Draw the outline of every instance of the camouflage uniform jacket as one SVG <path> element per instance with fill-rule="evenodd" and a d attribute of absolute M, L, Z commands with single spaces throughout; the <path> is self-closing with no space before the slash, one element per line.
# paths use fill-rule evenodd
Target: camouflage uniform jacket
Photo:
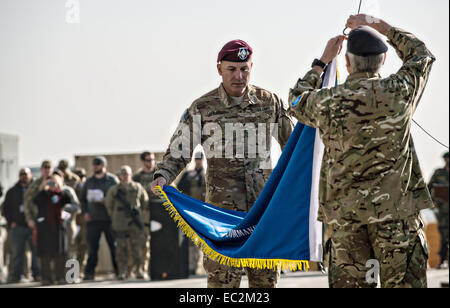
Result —
<path fill-rule="evenodd" d="M 202 167 L 201 169 L 187 170 L 185 171 L 177 185 L 178 190 L 192 197 L 202 201 L 205 201 L 206 188 L 205 173 L 204 169 Z"/>
<path fill-rule="evenodd" d="M 78 185 L 81 181 L 78 175 L 74 173 L 69 170 L 67 170 L 64 174 L 64 184 L 76 190 L 76 189 Z"/>
<path fill-rule="evenodd" d="M 33 181 L 25 192 L 24 195 L 24 213 L 26 221 L 34 220 L 36 219 L 38 214 L 38 210 L 37 206 L 33 201 L 33 200 L 38 194 L 40 190 L 40 187 L 43 181 L 42 177 L 38 179 Z"/>
<path fill-rule="evenodd" d="M 160 198 L 152 192 L 150 186 L 153 180 L 154 171 L 149 173 L 147 173 L 142 169 L 140 169 L 132 178 L 134 182 L 137 182 L 141 184 L 147 192 L 150 202 L 155 202 L 159 203 L 160 202 Z"/>
<path fill-rule="evenodd" d="M 112 227 L 114 231 L 128 231 L 132 222 L 132 217 L 128 215 L 124 205 L 116 197 L 119 190 L 122 190 L 124 194 L 126 199 L 134 209 L 138 209 L 140 211 L 142 206 L 148 203 L 148 197 L 147 193 L 140 183 L 134 182 L 127 183 L 129 184 L 120 183 L 110 188 L 106 196 L 105 201 L 105 206 L 111 219 L 112 223 Z"/>
<path fill-rule="evenodd" d="M 410 131 L 411 120 L 426 85 L 434 58 L 423 42 L 410 33 L 393 27 L 388 34 L 389 42 L 396 50 L 404 64 L 397 73 L 383 80 L 378 74 L 362 73 L 351 74 L 344 84 L 328 89 L 317 90 L 321 82 L 319 74 L 312 70 L 291 89 L 289 98 L 290 106 L 289 113 L 293 115 L 301 122 L 312 127 L 318 128 L 325 148 L 322 164 L 319 194 L 319 220 L 329 224 L 337 223 L 342 226 L 354 223 L 370 224 L 388 220 L 402 219 L 417 214 L 419 210 L 432 207 L 431 198 L 422 175 Z"/>
<path fill-rule="evenodd" d="M 207 160 L 206 183 L 206 201 L 216 206 L 233 210 L 248 211 L 256 200 L 271 172 L 271 164 L 270 149 L 266 151 L 266 143 L 270 142 L 273 133 L 283 149 L 292 131 L 293 125 L 280 99 L 274 94 L 255 86 L 249 85 L 241 103 L 231 100 L 222 85 L 198 99 L 186 110 L 165 154 L 162 162 L 158 164 L 154 177 L 163 176 L 169 185 L 185 167 L 191 161 L 193 150 L 198 144 L 202 144 L 205 151 Z M 176 158 L 171 151 L 173 145 L 181 135 L 183 127 L 189 127 L 190 131 L 187 142 L 189 146 L 187 155 Z M 242 142 L 236 142 L 236 138 L 227 136 L 227 128 L 231 125 L 250 127 Z M 249 137 L 255 133 L 258 137 L 256 142 L 257 146 L 264 145 L 265 155 L 261 155 L 262 151 L 253 152 L 248 142 Z M 206 134 L 201 134 L 201 138 L 192 137 L 198 124 Z M 220 126 L 220 134 L 215 130 L 209 128 Z M 235 155 L 227 155 L 227 148 L 231 153 L 230 148 Z M 264 124 L 265 131 L 261 132 L 260 124 Z M 263 136 L 265 139 L 263 143 L 258 139 Z M 271 131 L 272 124 L 277 133 Z M 200 117 L 200 121 L 194 120 Z M 211 142 L 213 138 L 216 142 Z"/>

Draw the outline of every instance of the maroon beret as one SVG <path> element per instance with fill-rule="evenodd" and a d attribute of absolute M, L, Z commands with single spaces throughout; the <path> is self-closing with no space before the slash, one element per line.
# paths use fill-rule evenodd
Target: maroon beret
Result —
<path fill-rule="evenodd" d="M 217 60 L 217 64 L 222 61 L 239 62 L 246 62 L 250 60 L 253 52 L 252 48 L 245 42 L 241 40 L 234 40 L 227 43 L 222 49 L 219 53 Z"/>

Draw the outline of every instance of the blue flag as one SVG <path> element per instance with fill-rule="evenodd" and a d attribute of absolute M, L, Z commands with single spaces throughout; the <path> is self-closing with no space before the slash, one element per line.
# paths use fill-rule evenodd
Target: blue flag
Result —
<path fill-rule="evenodd" d="M 318 190 L 321 162 L 323 154 L 323 145 L 316 130 L 299 122 L 290 137 L 275 168 L 255 203 L 248 213 L 223 209 L 187 196 L 170 186 L 158 187 L 164 206 L 184 233 L 211 259 L 221 264 L 234 267 L 246 267 L 264 269 L 273 269 L 277 267 L 293 269 L 309 269 L 308 261 L 322 261 L 322 224 L 317 221 L 318 209 Z M 323 87 L 335 86 L 337 78 L 336 63 L 334 60 L 328 67 L 323 78 Z"/>

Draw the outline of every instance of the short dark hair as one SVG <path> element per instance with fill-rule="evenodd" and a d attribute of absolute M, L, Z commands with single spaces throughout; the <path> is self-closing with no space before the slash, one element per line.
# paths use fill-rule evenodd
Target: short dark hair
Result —
<path fill-rule="evenodd" d="M 142 161 L 145 160 L 146 156 L 150 155 L 152 154 L 148 151 L 144 151 L 140 156 L 140 158 Z"/>

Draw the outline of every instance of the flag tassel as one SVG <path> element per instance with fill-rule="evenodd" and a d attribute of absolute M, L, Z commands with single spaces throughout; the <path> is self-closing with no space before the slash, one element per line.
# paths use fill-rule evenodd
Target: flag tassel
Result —
<path fill-rule="evenodd" d="M 308 271 L 310 267 L 308 261 L 304 260 L 267 259 L 247 258 L 232 258 L 219 253 L 210 247 L 188 224 L 179 213 L 170 200 L 167 195 L 160 186 L 155 187 L 159 193 L 160 198 L 163 200 L 163 205 L 165 209 L 170 215 L 180 229 L 195 245 L 201 249 L 206 256 L 212 260 L 217 262 L 222 265 L 233 267 L 241 268 L 245 267 L 259 269 L 275 269 L 280 268 L 284 270 L 303 270 Z"/>

